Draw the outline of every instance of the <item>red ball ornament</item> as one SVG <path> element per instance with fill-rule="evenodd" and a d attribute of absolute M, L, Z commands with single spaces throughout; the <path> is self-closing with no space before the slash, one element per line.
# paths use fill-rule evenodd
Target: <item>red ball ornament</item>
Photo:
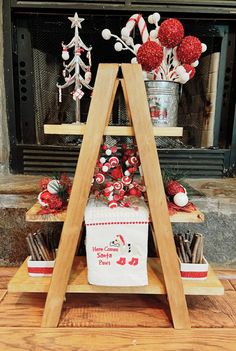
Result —
<path fill-rule="evenodd" d="M 201 41 L 197 38 L 193 36 L 186 36 L 182 41 L 178 47 L 176 52 L 178 60 L 186 64 L 190 64 L 197 60 L 198 60 L 201 55 L 202 51 L 202 48 Z"/>
<path fill-rule="evenodd" d="M 136 192 L 136 197 L 141 197 L 142 196 L 142 192 L 141 191 L 137 189 Z"/>
<path fill-rule="evenodd" d="M 164 46 L 168 48 L 172 48 L 180 44 L 180 43 L 184 36 L 184 28 L 182 24 L 179 20 L 171 18 L 162 22 L 162 23 L 159 28 L 158 34 L 158 38 L 162 46 Z"/>
<path fill-rule="evenodd" d="M 166 185 L 166 191 L 167 195 L 172 196 L 176 195 L 176 194 L 181 192 L 185 193 L 185 189 L 184 188 L 179 182 L 174 180 L 170 180 Z"/>
<path fill-rule="evenodd" d="M 112 153 L 116 153 L 117 152 L 117 148 L 118 147 L 115 146 L 111 147 L 111 149 Z"/>
<path fill-rule="evenodd" d="M 111 192 L 109 190 L 105 189 L 103 193 L 105 197 L 109 197 L 109 196 Z"/>
<path fill-rule="evenodd" d="M 138 190 L 135 188 L 133 188 L 129 190 L 129 194 L 133 196 L 137 196 L 137 194 Z"/>
<path fill-rule="evenodd" d="M 120 199 L 120 198 L 119 194 L 114 194 L 113 199 L 115 201 L 119 201 Z"/>
<path fill-rule="evenodd" d="M 135 173 L 137 169 L 134 167 L 130 167 L 129 166 L 128 171 L 130 174 Z"/>
<path fill-rule="evenodd" d="M 138 63 L 142 65 L 142 68 L 146 71 L 151 71 L 158 68 L 160 65 L 163 59 L 163 51 L 160 45 L 153 41 L 148 41 L 144 43 L 143 43 L 138 50 L 137 55 L 137 59 Z"/>
<path fill-rule="evenodd" d="M 191 80 L 194 76 L 196 72 L 195 68 L 192 66 L 188 64 L 183 64 L 183 68 L 184 67 L 186 72 L 189 73 L 189 76 Z"/>

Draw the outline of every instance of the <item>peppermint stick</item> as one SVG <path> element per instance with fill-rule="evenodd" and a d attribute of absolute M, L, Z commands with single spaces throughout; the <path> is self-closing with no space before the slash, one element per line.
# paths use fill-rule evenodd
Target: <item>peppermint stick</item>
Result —
<path fill-rule="evenodd" d="M 131 31 L 133 30 L 136 25 L 137 25 L 142 39 L 143 44 L 149 40 L 150 40 L 149 34 L 146 23 L 141 14 L 133 14 L 128 20 L 125 27 L 123 29 L 122 27 L 121 34 L 122 38 L 125 42 L 128 40 L 132 39 L 130 36 Z"/>

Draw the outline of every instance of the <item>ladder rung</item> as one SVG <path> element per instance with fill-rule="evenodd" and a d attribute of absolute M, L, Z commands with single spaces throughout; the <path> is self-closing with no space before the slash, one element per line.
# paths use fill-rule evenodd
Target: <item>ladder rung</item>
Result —
<path fill-rule="evenodd" d="M 44 124 L 44 134 L 52 134 L 75 135 L 84 135 L 86 124 L 77 125 L 75 124 L 60 124 L 62 125 Z M 133 136 L 134 132 L 133 127 L 129 126 L 107 126 L 105 128 L 104 135 L 119 136 Z M 153 127 L 154 136 L 182 136 L 183 131 L 183 127 Z"/>

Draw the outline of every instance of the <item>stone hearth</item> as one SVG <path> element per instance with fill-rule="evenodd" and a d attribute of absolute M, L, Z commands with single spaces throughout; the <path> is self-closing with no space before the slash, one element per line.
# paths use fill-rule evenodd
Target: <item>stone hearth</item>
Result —
<path fill-rule="evenodd" d="M 216 266 L 227 266 L 236 267 L 236 254 L 235 250 L 236 244 L 236 178 L 227 178 L 225 179 L 190 179 L 186 181 L 190 186 L 198 191 L 197 195 L 190 195 L 190 199 L 194 202 L 205 215 L 205 222 L 198 224 L 194 223 L 178 224 L 173 224 L 173 228 L 175 233 L 188 231 L 204 233 L 205 237 L 205 255 L 210 263 Z M 44 231 L 50 230 L 61 231 L 62 223 L 30 223 L 25 221 L 25 212 L 36 202 L 38 191 L 38 182 L 41 177 L 37 176 L 9 175 L 7 176 L 0 176 L 0 265 L 19 265 L 28 254 L 25 237 L 29 233 L 40 229 Z"/>

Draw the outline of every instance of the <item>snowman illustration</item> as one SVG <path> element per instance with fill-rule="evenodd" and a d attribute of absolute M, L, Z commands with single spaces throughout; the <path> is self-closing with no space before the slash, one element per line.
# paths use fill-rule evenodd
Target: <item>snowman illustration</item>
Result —
<path fill-rule="evenodd" d="M 119 248 L 120 257 L 118 261 L 116 261 L 117 264 L 122 265 L 122 266 L 126 264 L 126 260 L 129 258 L 125 257 L 128 255 L 132 257 L 131 258 L 128 262 L 129 265 L 133 266 L 137 266 L 139 262 L 139 258 L 135 257 L 137 254 L 137 252 L 131 243 L 126 243 L 124 238 L 123 235 L 119 234 L 117 234 L 114 239 L 114 240 L 110 242 L 110 246 Z"/>

